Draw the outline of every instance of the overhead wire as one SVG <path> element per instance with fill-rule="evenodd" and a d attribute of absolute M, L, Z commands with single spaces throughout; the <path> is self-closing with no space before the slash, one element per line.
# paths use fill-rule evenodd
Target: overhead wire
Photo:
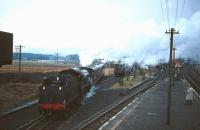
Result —
<path fill-rule="evenodd" d="M 176 12 L 175 17 L 174 28 L 176 25 L 177 20 L 178 8 L 179 0 L 177 0 L 176 7 Z"/>
<path fill-rule="evenodd" d="M 183 13 L 186 1 L 187 0 L 184 0 L 183 3 L 183 4 L 180 15 L 180 20 L 182 17 Z M 175 24 L 175 28 L 177 26 L 178 28 L 179 22 L 176 26 Z"/>
<path fill-rule="evenodd" d="M 168 28 L 170 28 L 170 24 L 169 15 L 169 5 L 168 0 L 165 0 L 166 6 L 166 7 L 167 16 Z"/>
<path fill-rule="evenodd" d="M 185 1 L 187 0 L 184 0 L 183 6 L 181 12 L 180 19 L 182 16 L 185 4 Z"/>
<path fill-rule="evenodd" d="M 162 12 L 164 22 L 164 26 L 167 27 L 166 22 L 166 20 L 163 7 L 162 2 L 162 0 L 160 0 L 160 4 Z"/>
<path fill-rule="evenodd" d="M 169 24 L 171 24 L 170 22 L 170 18 L 169 14 L 170 16 L 169 5 L 169 0 L 165 0 L 165 4 L 164 6 L 162 0 L 160 0 L 160 4 L 163 17 L 165 25 L 166 26 L 167 26 L 167 24 L 169 29 L 171 25 Z M 178 17 L 179 11 L 180 11 L 180 20 L 183 14 L 184 9 L 186 1 L 186 0 L 183 1 L 182 7 L 181 11 L 179 9 L 179 5 L 181 8 L 180 3 L 180 1 L 178 0 L 176 2 L 176 9 L 174 23 L 174 28 L 178 26 L 179 25 L 178 21 Z M 166 10 L 166 14 L 165 16 L 165 12 Z M 165 9 L 164 7 L 165 5 Z"/>

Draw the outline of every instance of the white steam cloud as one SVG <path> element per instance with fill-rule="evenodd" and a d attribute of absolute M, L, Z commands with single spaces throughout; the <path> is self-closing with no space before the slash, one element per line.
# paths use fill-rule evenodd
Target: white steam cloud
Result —
<path fill-rule="evenodd" d="M 92 85 L 91 89 L 90 90 L 86 95 L 86 99 L 90 98 L 96 94 L 96 89 L 95 85 Z"/>

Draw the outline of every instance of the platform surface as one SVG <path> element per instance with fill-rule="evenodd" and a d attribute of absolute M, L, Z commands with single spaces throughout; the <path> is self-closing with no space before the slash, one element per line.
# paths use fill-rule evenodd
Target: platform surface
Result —
<path fill-rule="evenodd" d="M 167 82 L 163 81 L 156 87 L 155 87 L 138 98 L 125 108 L 119 113 L 100 128 L 100 129 L 105 130 L 200 130 L 200 101 L 198 98 L 194 98 L 193 104 L 191 105 L 186 105 L 185 103 L 186 89 L 183 85 L 182 81 L 175 81 L 175 87 L 172 87 L 171 113 L 170 124 L 171 125 L 167 125 L 166 121 L 167 119 L 166 114 L 167 116 L 167 89 L 168 91 L 167 85 L 168 87 Z"/>

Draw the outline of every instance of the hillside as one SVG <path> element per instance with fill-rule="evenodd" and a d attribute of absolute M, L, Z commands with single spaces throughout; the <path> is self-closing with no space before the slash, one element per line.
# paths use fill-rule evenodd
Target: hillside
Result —
<path fill-rule="evenodd" d="M 57 56 L 56 55 L 48 54 L 42 54 L 26 53 L 22 53 L 22 60 L 31 61 L 46 60 L 56 60 L 57 58 Z M 71 55 L 62 56 L 58 56 L 58 60 L 63 61 L 67 63 L 69 62 L 70 63 L 78 63 L 78 64 L 80 63 L 80 59 L 78 54 L 69 54 Z M 13 60 L 18 60 L 19 56 L 19 53 L 13 53 Z"/>

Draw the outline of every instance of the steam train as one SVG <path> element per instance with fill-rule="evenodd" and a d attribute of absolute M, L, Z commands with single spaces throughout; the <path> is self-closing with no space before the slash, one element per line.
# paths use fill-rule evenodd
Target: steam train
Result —
<path fill-rule="evenodd" d="M 103 77 L 104 73 L 104 66 L 102 65 L 100 66 L 94 67 L 92 68 L 88 67 L 84 67 L 76 68 L 65 70 L 60 71 L 58 75 L 56 76 L 49 76 L 44 78 L 43 82 L 41 87 L 39 87 L 39 112 L 45 115 L 56 112 L 60 112 L 63 115 L 65 111 L 69 110 L 71 106 L 77 105 L 81 105 L 81 103 L 85 96 L 90 90 L 93 84 L 95 84 Z"/>

